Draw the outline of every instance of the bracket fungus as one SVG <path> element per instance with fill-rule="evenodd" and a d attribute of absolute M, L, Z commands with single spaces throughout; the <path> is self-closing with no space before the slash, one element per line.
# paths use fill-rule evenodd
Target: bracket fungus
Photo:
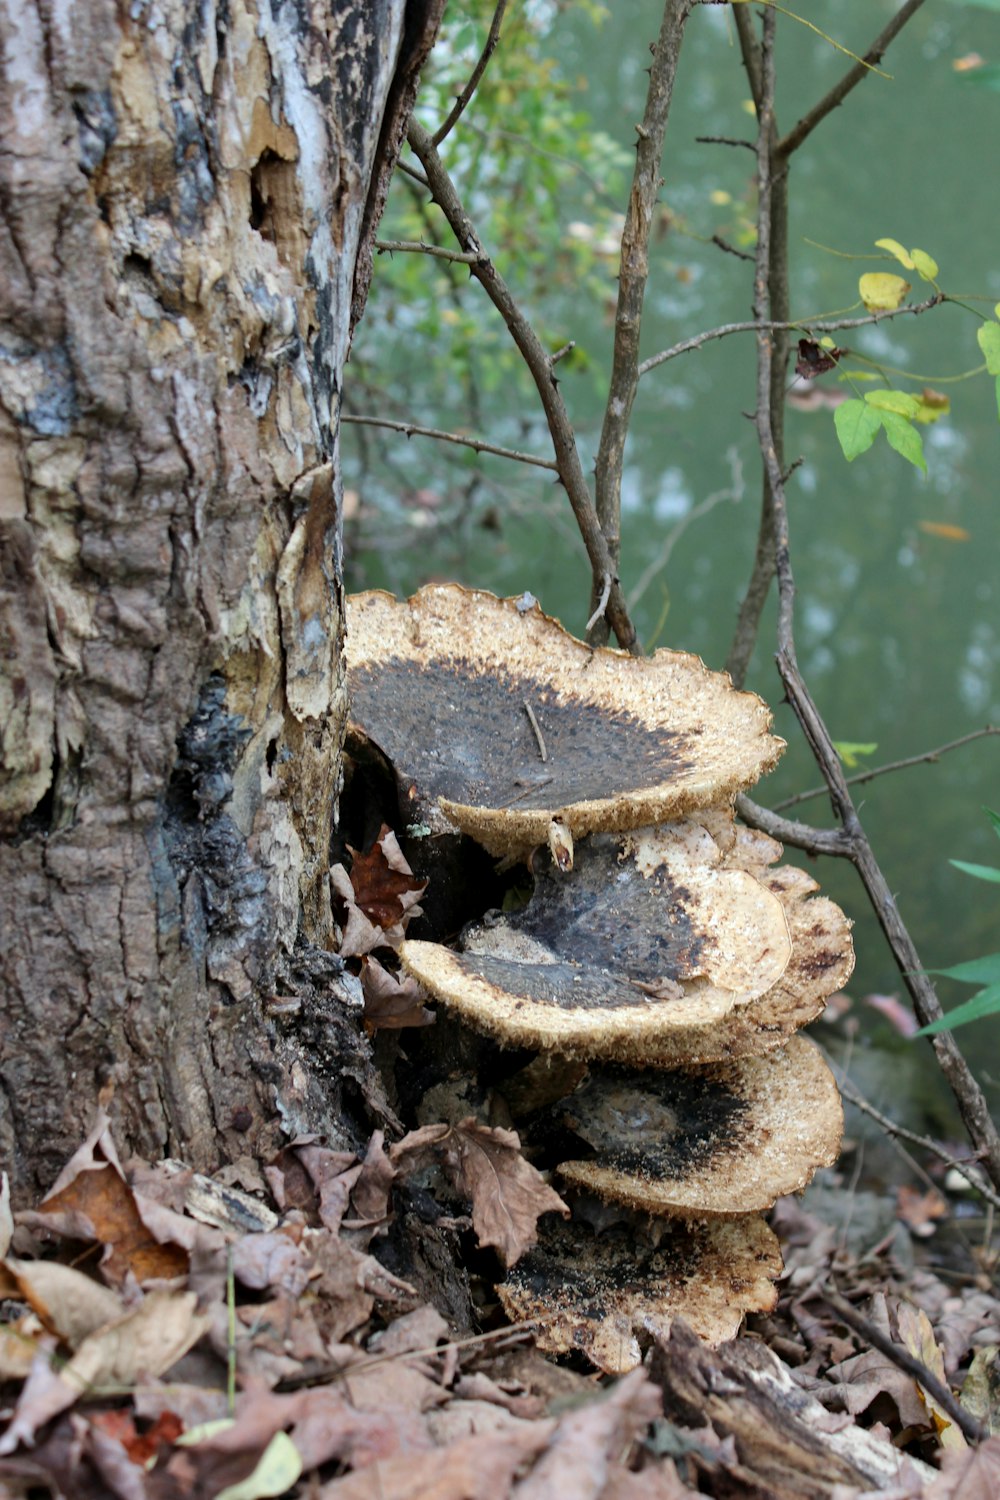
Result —
<path fill-rule="evenodd" d="M 690 809 L 723 803 L 775 765 L 785 745 L 770 733 L 771 714 L 755 694 L 736 691 L 726 675 L 712 672 L 694 655 L 664 650 L 642 659 L 579 642 L 538 609 L 453 585 L 428 586 L 404 603 L 379 590 L 347 598 L 349 733 L 376 746 L 393 765 L 409 821 L 440 831 L 452 826 L 475 838 L 495 855 L 520 854 L 547 842 L 554 819 L 573 840 L 588 832 L 633 828 L 678 817 Z"/>
<path fill-rule="evenodd" d="M 542 1160 L 577 1197 L 571 1223 L 541 1223 L 538 1245 L 509 1270 L 497 1293 L 511 1317 L 538 1319 L 540 1347 L 555 1354 L 577 1351 L 606 1372 L 625 1372 L 641 1359 L 642 1347 L 680 1315 L 704 1338 L 717 1342 L 734 1335 L 746 1311 L 771 1308 L 781 1264 L 776 1239 L 759 1214 L 781 1193 L 799 1191 L 838 1151 L 843 1117 L 834 1080 L 815 1047 L 794 1035 L 847 980 L 853 965 L 849 922 L 802 871 L 776 865 L 781 846 L 734 821 L 732 799 L 774 765 L 782 749 L 764 704 L 691 656 L 664 651 L 640 660 L 577 642 L 535 606 L 453 586 L 434 586 L 401 603 L 380 592 L 347 600 L 349 735 L 356 750 L 388 761 L 396 781 L 400 822 L 433 835 L 465 833 L 506 864 L 527 860 L 535 887 L 526 905 L 473 920 L 455 946 L 405 938 L 397 949 L 402 967 L 460 1020 L 506 1047 L 529 1047 L 540 1056 L 498 1089 Z"/>

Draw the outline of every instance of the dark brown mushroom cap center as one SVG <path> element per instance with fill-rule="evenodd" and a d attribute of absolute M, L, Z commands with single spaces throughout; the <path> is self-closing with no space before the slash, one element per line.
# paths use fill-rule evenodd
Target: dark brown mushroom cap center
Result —
<path fill-rule="evenodd" d="M 636 716 L 559 693 L 539 678 L 459 658 L 418 663 L 398 658 L 350 669 L 351 719 L 382 750 L 403 779 L 416 778 L 418 801 L 439 799 L 493 809 L 546 809 L 611 797 L 665 783 L 693 768 L 691 735 L 662 728 L 652 731 Z M 539 730 L 537 734 L 524 704 L 529 705 Z"/>

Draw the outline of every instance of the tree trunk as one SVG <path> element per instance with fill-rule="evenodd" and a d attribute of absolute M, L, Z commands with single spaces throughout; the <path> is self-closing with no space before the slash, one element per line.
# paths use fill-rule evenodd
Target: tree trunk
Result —
<path fill-rule="evenodd" d="M 340 663 L 339 396 L 351 332 L 365 302 L 374 230 L 415 93 L 416 74 L 436 31 L 442 0 L 136 0 L 0 0 L 3 221 L 0 225 L 0 883 L 3 1007 L 0 1023 L 0 1158 L 23 1196 L 47 1184 L 85 1131 L 99 1092 L 111 1097 L 121 1147 L 150 1156 L 178 1154 L 199 1168 L 271 1150 L 284 1130 L 339 1133 L 345 1076 L 376 1109 L 378 1086 L 334 959 L 327 875 L 345 709 Z"/>

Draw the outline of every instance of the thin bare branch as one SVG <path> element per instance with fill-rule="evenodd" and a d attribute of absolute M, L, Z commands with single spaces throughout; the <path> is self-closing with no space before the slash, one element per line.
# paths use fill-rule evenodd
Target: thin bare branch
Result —
<path fill-rule="evenodd" d="M 420 172 L 400 157 L 397 161 L 396 165 L 396 169 L 404 174 L 422 187 L 426 189 L 428 185 L 426 177 Z"/>
<path fill-rule="evenodd" d="M 778 582 L 777 667 L 788 699 L 827 786 L 846 846 L 838 851 L 853 861 L 909 992 L 917 1018 L 923 1027 L 943 1016 L 942 1008 L 858 817 L 833 742 L 799 670 L 796 658 L 793 624 L 795 590 L 790 558 L 788 516 L 783 474 L 772 424 L 777 409 L 783 409 L 782 393 L 773 380 L 771 335 L 761 329 L 757 335 L 758 366 L 755 423 L 770 496 L 770 521 L 761 534 L 773 537 L 773 563 Z M 768 6 L 763 15 L 763 38 L 760 53 L 760 101 L 758 105 L 758 238 L 753 310 L 756 321 L 763 322 L 769 312 L 767 287 L 787 278 L 787 244 L 772 244 L 771 194 L 776 182 L 772 175 L 774 71 L 773 60 L 774 10 Z M 942 1070 L 950 1086 L 972 1142 L 994 1186 L 1000 1188 L 1000 1137 L 980 1088 L 949 1031 L 943 1031 L 930 1038 Z"/>
<path fill-rule="evenodd" d="M 639 377 L 638 360 L 642 315 L 649 264 L 649 241 L 656 200 L 661 183 L 660 166 L 683 30 L 691 9 L 691 0 L 665 0 L 661 25 L 655 45 L 643 120 L 637 128 L 636 161 L 622 238 L 612 369 L 596 464 L 596 512 L 612 561 L 611 573 L 617 572 L 620 549 L 621 486 L 625 446 Z M 587 638 L 594 644 L 603 644 L 609 636 L 605 613 L 597 609 L 602 585 L 595 574 L 591 598 L 592 623 Z"/>
<path fill-rule="evenodd" d="M 754 259 L 753 254 L 742 250 L 732 245 L 719 234 L 712 234 L 710 242 L 722 251 L 735 257 L 752 263 Z"/>
<path fill-rule="evenodd" d="M 662 364 L 712 341 L 740 333 L 768 331 L 800 332 L 807 336 L 870 326 L 906 314 L 919 315 L 951 299 L 943 294 L 936 294 L 922 302 L 854 318 L 809 320 L 805 319 L 776 321 L 772 320 L 748 320 L 724 325 L 702 332 L 644 360 L 638 367 L 638 375 L 642 377 Z M 745 257 L 754 261 L 754 255 Z"/>
<path fill-rule="evenodd" d="M 837 83 L 819 100 L 777 144 L 776 155 L 786 161 L 824 118 L 836 108 L 868 73 L 871 65 L 879 63 L 893 39 L 922 5 L 925 0 L 906 0 L 891 19 L 864 55 L 863 60 L 852 64 Z"/>
<path fill-rule="evenodd" d="M 434 200 L 442 210 L 461 248 L 477 256 L 469 271 L 479 281 L 501 315 L 534 380 L 547 421 L 554 448 L 557 472 L 569 498 L 590 562 L 595 587 L 598 597 L 606 575 L 613 578 L 606 615 L 622 648 L 638 655 L 642 651 L 617 576 L 617 569 L 600 526 L 583 471 L 573 428 L 545 349 L 528 320 L 517 306 L 506 284 L 488 256 L 427 131 L 412 119 L 407 138 L 425 171 Z"/>
<path fill-rule="evenodd" d="M 949 1388 L 940 1381 L 925 1365 L 887 1335 L 830 1286 L 826 1284 L 815 1292 L 834 1310 L 844 1323 L 860 1335 L 865 1341 L 920 1384 L 930 1397 L 953 1421 L 970 1443 L 979 1443 L 988 1435 L 982 1426 L 960 1403 Z"/>
<path fill-rule="evenodd" d="M 698 144 L 719 144 L 729 147 L 744 148 L 754 153 L 756 149 L 754 142 L 746 139 L 723 136 L 699 136 L 694 138 Z"/>
<path fill-rule="evenodd" d="M 766 833 L 783 844 L 800 849 L 811 855 L 823 854 L 838 857 L 851 857 L 851 843 L 841 830 L 825 830 L 794 820 L 787 819 L 759 805 L 744 794 L 736 798 L 736 810 L 740 818 L 749 826 Z"/>
<path fill-rule="evenodd" d="M 390 241 L 376 240 L 375 249 L 380 253 L 418 253 L 459 263 L 470 264 L 474 263 L 477 257 L 473 253 L 455 251 L 426 241 Z"/>
<path fill-rule="evenodd" d="M 586 631 L 591 632 L 597 623 L 604 617 L 610 595 L 612 580 L 611 574 L 607 574 L 604 579 L 600 597 L 593 613 L 587 622 Z"/>
<path fill-rule="evenodd" d="M 382 428 L 402 433 L 408 438 L 412 436 L 423 436 L 470 448 L 477 452 L 495 455 L 558 473 L 558 467 L 555 462 L 456 433 L 370 415 L 342 413 L 340 419 L 342 423 Z"/>
<path fill-rule="evenodd" d="M 455 103 L 447 116 L 432 137 L 433 144 L 436 148 L 451 131 L 471 100 L 499 41 L 502 23 L 508 0 L 498 0 L 492 20 L 486 43 L 468 81 L 456 98 Z"/>
<path fill-rule="evenodd" d="M 982 729 L 970 733 L 927 752 L 871 768 L 847 778 L 845 784 L 849 787 L 869 782 L 877 777 L 925 763 L 936 763 L 944 755 L 984 737 L 1000 735 L 1000 726 L 987 725 Z M 825 785 L 804 791 L 775 804 L 774 811 L 781 811 L 828 794 L 828 789 Z M 629 600 L 634 608 L 634 596 Z"/>
<path fill-rule="evenodd" d="M 633 611 L 653 580 L 667 565 L 675 547 L 691 524 L 706 515 L 723 501 L 738 503 L 743 499 L 744 485 L 742 464 L 736 447 L 730 447 L 726 456 L 730 466 L 730 486 L 711 493 L 680 518 L 671 529 L 656 557 L 647 565 L 628 597 L 629 607 Z"/>
<path fill-rule="evenodd" d="M 935 1156 L 949 1167 L 959 1173 L 973 1189 L 996 1208 L 1000 1208 L 1000 1195 L 983 1180 L 983 1173 L 976 1174 L 967 1162 L 956 1159 L 953 1152 L 948 1150 L 936 1141 L 905 1128 L 883 1114 L 861 1095 L 832 1058 L 821 1048 L 836 1076 L 838 1086 L 844 1098 L 872 1119 L 890 1136 L 900 1138 L 918 1146 Z"/>

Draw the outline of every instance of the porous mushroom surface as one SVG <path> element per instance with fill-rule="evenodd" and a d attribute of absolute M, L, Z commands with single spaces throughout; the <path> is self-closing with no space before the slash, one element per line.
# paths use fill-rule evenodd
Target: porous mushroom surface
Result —
<path fill-rule="evenodd" d="M 843 1126 L 842 1108 L 835 1079 L 815 1046 L 803 1038 L 793 1038 L 783 1050 L 693 1072 L 646 1072 L 636 1077 L 623 1076 L 618 1070 L 594 1071 L 583 1085 L 556 1106 L 555 1113 L 595 1153 L 592 1159 L 562 1162 L 558 1172 L 568 1183 L 636 1211 L 687 1217 L 731 1216 L 764 1211 L 780 1196 L 803 1190 L 819 1167 L 833 1163 L 839 1151 Z"/>
<path fill-rule="evenodd" d="M 528 906 L 467 931 L 462 954 L 435 943 L 408 941 L 399 948 L 403 966 L 467 1023 L 506 1044 L 623 1061 L 643 1060 L 672 1028 L 713 1023 L 777 985 L 789 961 L 791 944 L 781 900 L 745 871 L 725 868 L 717 842 L 700 822 L 686 820 L 621 835 L 593 835 L 578 843 L 573 873 L 564 876 L 543 857 Z"/>
<path fill-rule="evenodd" d="M 847 983 L 855 964 L 850 921 L 832 899 L 815 895 L 817 883 L 806 873 L 793 866 L 772 867 L 782 851 L 780 845 L 762 833 L 735 824 L 732 841 L 724 856 L 725 867 L 745 869 L 767 887 L 782 903 L 790 935 L 791 953 L 787 968 L 775 986 L 745 1006 L 735 1007 L 720 1020 L 677 1026 L 659 1036 L 642 1057 L 630 1058 L 636 1065 L 666 1068 L 716 1062 L 763 1054 L 783 1046 L 796 1031 L 820 1016 L 828 998 Z"/>
<path fill-rule="evenodd" d="M 581 1352 L 605 1373 L 623 1374 L 641 1362 L 641 1344 L 668 1333 L 672 1320 L 680 1315 L 702 1339 L 715 1345 L 735 1336 L 746 1312 L 771 1310 L 777 1300 L 773 1281 L 782 1271 L 778 1240 L 761 1218 L 703 1222 L 663 1221 L 651 1243 L 638 1238 L 633 1225 L 616 1225 L 597 1235 L 581 1222 L 544 1224 L 537 1246 L 519 1261 L 496 1290 L 511 1321 L 536 1320 L 538 1347 L 548 1354 Z"/>
<path fill-rule="evenodd" d="M 522 853 L 547 840 L 554 819 L 574 838 L 589 832 L 640 827 L 730 798 L 774 766 L 785 744 L 770 733 L 770 711 L 756 695 L 735 690 L 727 675 L 711 671 L 694 655 L 664 650 L 644 659 L 579 643 L 536 606 L 451 585 L 434 585 L 401 602 L 378 590 L 348 597 L 346 654 L 350 701 L 349 734 L 380 749 L 395 771 L 406 818 L 439 831 L 454 825 L 496 854 Z"/>

